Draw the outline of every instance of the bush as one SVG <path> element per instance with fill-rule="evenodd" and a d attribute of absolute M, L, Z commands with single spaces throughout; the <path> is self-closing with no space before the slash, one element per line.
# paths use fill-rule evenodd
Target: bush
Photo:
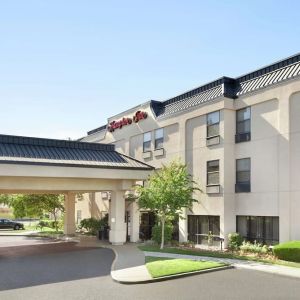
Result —
<path fill-rule="evenodd" d="M 242 245 L 240 246 L 240 250 L 243 250 L 241 251 L 246 252 L 258 254 L 266 254 L 268 251 L 268 247 L 265 245 L 260 244 L 255 241 L 253 244 L 249 242 L 243 241 Z"/>
<path fill-rule="evenodd" d="M 161 242 L 161 234 L 162 230 L 160 225 L 155 225 L 152 229 L 152 240 L 158 244 L 162 243 Z M 173 226 L 170 224 L 165 224 L 164 235 L 164 239 L 165 243 L 167 243 L 171 241 L 172 237 L 173 230 Z"/>
<path fill-rule="evenodd" d="M 56 229 L 56 226 L 55 226 L 57 223 L 57 229 L 60 230 L 63 228 L 63 221 L 61 220 L 57 220 L 56 222 L 53 220 L 40 220 L 36 227 L 41 229 L 42 230 L 44 229 L 42 228 L 47 228 Z"/>
<path fill-rule="evenodd" d="M 88 219 L 83 219 L 80 223 L 79 227 L 80 229 L 84 229 L 90 233 L 96 235 L 98 230 L 100 230 L 101 227 L 103 223 L 103 221 L 95 219 L 96 218 L 86 218 Z"/>
<path fill-rule="evenodd" d="M 232 233 L 228 234 L 228 248 L 231 250 L 238 250 L 239 248 L 242 244 L 243 240 L 242 236 L 238 233 Z"/>
<path fill-rule="evenodd" d="M 273 250 L 275 255 L 280 259 L 288 261 L 296 262 L 300 262 L 300 241 L 289 241 L 291 242 L 282 243 L 278 245 L 274 246 Z"/>

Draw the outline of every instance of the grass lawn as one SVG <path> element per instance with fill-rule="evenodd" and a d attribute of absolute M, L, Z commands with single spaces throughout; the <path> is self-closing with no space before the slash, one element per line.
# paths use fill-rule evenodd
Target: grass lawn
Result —
<path fill-rule="evenodd" d="M 300 263 L 290 262 L 289 261 L 277 260 L 265 259 L 246 256 L 239 255 L 237 254 L 227 253 L 216 251 L 209 251 L 193 249 L 184 249 L 167 247 L 161 250 L 158 246 L 139 246 L 139 249 L 143 251 L 168 253 L 188 255 L 203 256 L 212 257 L 225 258 L 245 260 L 261 262 L 264 263 L 275 264 L 292 267 L 300 268 Z"/>
<path fill-rule="evenodd" d="M 146 256 L 145 261 L 146 259 L 146 266 L 149 272 L 153 278 L 157 278 L 165 276 L 178 274 L 191 272 L 225 266 L 225 264 L 216 262 L 204 261 L 195 261 L 187 259 L 172 259 L 168 258 L 152 257 Z"/>

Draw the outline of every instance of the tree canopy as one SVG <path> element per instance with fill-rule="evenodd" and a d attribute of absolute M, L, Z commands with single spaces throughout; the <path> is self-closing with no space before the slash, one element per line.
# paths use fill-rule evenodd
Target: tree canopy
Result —
<path fill-rule="evenodd" d="M 146 182 L 144 186 L 137 186 L 136 189 L 139 207 L 142 209 L 148 209 L 156 213 L 161 223 L 162 231 L 161 248 L 164 248 L 164 231 L 165 223 L 169 217 L 173 217 L 177 215 L 181 218 L 183 218 L 183 208 L 191 209 L 194 202 L 198 202 L 199 201 L 193 198 L 195 190 L 201 191 L 197 186 L 197 183 L 193 181 L 191 175 L 187 172 L 187 166 L 178 161 L 173 161 L 168 165 L 153 173 Z"/>
<path fill-rule="evenodd" d="M 25 194 L 19 194 L 15 195 L 0 195 L 0 203 L 6 204 L 13 209 L 13 213 L 16 218 L 31 217 L 41 217 L 45 214 L 50 214 L 54 217 L 55 224 L 57 231 L 57 219 L 60 211 L 62 214 L 64 211 L 64 196 L 56 194 L 31 194 L 33 195 Z"/>

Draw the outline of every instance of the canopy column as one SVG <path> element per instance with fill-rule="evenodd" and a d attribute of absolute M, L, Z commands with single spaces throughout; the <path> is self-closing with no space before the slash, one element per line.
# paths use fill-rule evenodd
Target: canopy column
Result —
<path fill-rule="evenodd" d="M 65 194 L 64 204 L 65 208 L 64 219 L 64 234 L 67 235 L 74 235 L 76 230 L 75 219 L 75 193 L 74 193 L 68 192 L 70 193 Z"/>
<path fill-rule="evenodd" d="M 131 228 L 130 241 L 133 242 L 138 242 L 139 240 L 139 229 L 140 223 L 139 225 L 140 219 L 140 213 L 138 205 L 136 201 L 132 203 L 130 209 L 130 218 Z"/>
<path fill-rule="evenodd" d="M 110 212 L 110 224 L 109 241 L 114 245 L 121 245 L 126 242 L 126 234 L 125 211 L 125 192 L 123 191 L 112 191 L 111 193 Z"/>

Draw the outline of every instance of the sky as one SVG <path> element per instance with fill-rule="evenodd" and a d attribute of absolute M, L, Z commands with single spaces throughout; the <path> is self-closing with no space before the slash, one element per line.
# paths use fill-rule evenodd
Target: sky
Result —
<path fill-rule="evenodd" d="M 225 1 L 199 1 L 153 0 L 149 1 L 55 0 L 0 0 L 0 134 L 8 134 L 65 139 L 75 139 L 84 136 L 87 131 L 107 123 L 107 118 L 152 99 L 162 101 L 223 76 L 235 77 L 300 52 L 300 1 L 291 0 L 279 1 Z"/>

